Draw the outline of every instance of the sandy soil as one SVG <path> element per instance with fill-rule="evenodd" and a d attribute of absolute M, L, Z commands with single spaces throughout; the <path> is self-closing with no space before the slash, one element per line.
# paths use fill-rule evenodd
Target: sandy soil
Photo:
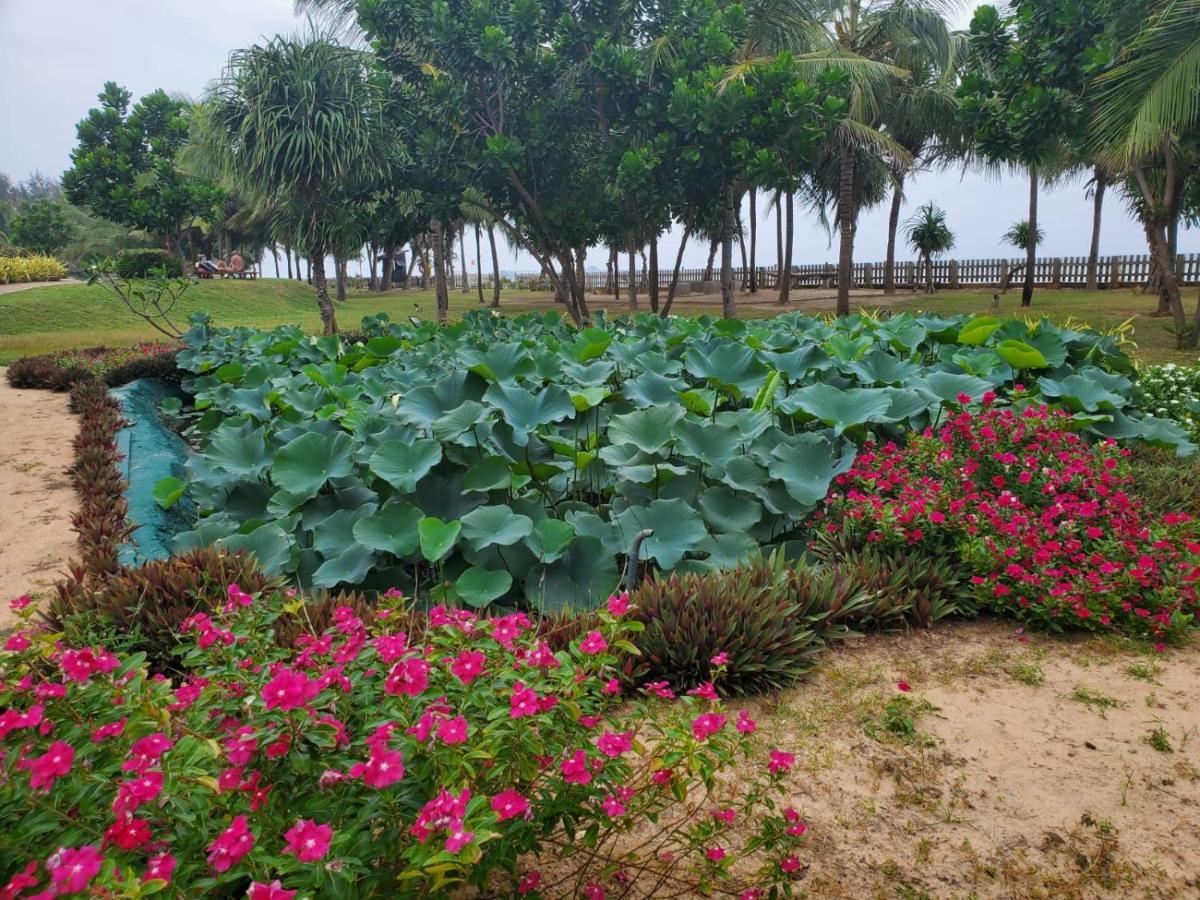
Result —
<path fill-rule="evenodd" d="M 69 284 L 83 284 L 84 282 L 78 279 L 72 278 L 66 278 L 55 281 L 33 282 L 25 282 L 6 284 L 0 284 L 0 295 L 54 285 Z"/>
<path fill-rule="evenodd" d="M 61 575 L 68 559 L 74 557 L 76 546 L 70 518 L 76 502 L 66 472 L 71 462 L 72 445 L 77 429 L 66 395 L 45 391 L 12 389 L 0 368 L 0 479 L 0 495 L 5 501 L 0 512 L 0 630 L 12 622 L 6 601 L 26 593 L 36 596 L 46 594 Z"/>
<path fill-rule="evenodd" d="M 795 803 L 811 825 L 805 888 L 818 898 L 981 898 L 1200 897 L 1200 644 L 1152 656 L 1096 639 L 1075 642 L 1016 634 L 1010 625 L 993 622 L 942 625 L 932 632 L 868 638 L 831 651 L 813 679 L 760 710 L 765 740 L 797 754 L 798 764 L 790 776 Z"/>

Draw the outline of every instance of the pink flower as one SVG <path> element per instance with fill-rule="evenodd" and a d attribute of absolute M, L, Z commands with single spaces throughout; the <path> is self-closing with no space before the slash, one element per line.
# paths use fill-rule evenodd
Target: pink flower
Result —
<path fill-rule="evenodd" d="M 123 850 L 132 851 L 141 847 L 150 842 L 152 836 L 149 825 L 146 821 L 136 818 L 120 819 L 112 825 L 105 831 L 103 841 L 104 846 L 114 845 Z"/>
<path fill-rule="evenodd" d="M 687 692 L 689 696 L 696 696 L 706 700 L 715 701 L 719 698 L 714 686 L 711 682 L 706 682 L 701 685 Z"/>
<path fill-rule="evenodd" d="M 583 886 L 582 896 L 587 900 L 605 900 L 606 896 L 606 891 L 601 885 L 595 882 L 589 882 Z"/>
<path fill-rule="evenodd" d="M 486 658 L 485 652 L 479 651 L 462 650 L 451 663 L 450 672 L 464 684 L 468 685 L 482 672 Z"/>
<path fill-rule="evenodd" d="M 19 765 L 30 770 L 30 787 L 36 791 L 43 790 L 47 792 L 51 789 L 56 779 L 66 776 L 72 768 L 75 752 L 72 746 L 62 741 L 54 741 L 45 753 L 35 758 L 23 760 Z"/>
<path fill-rule="evenodd" d="M 350 777 L 361 778 L 366 785 L 377 789 L 381 789 L 399 781 L 404 777 L 405 769 L 403 763 L 403 756 L 401 752 L 383 748 L 373 749 L 367 764 L 354 764 L 349 771 Z"/>
<path fill-rule="evenodd" d="M 643 685 L 643 690 L 654 695 L 667 700 L 673 700 L 676 696 L 669 686 L 668 681 L 660 681 L 656 682 L 649 682 Z"/>
<path fill-rule="evenodd" d="M 596 655 L 605 651 L 608 646 L 607 642 L 599 631 L 590 631 L 585 636 L 580 643 L 579 648 L 582 652 L 588 655 Z"/>
<path fill-rule="evenodd" d="M 668 768 L 658 770 L 653 773 L 652 780 L 656 785 L 661 786 L 668 784 L 673 776 L 673 769 Z"/>
<path fill-rule="evenodd" d="M 691 726 L 694 737 L 701 741 L 722 730 L 728 718 L 722 713 L 709 712 L 702 714 L 694 719 Z"/>
<path fill-rule="evenodd" d="M 446 851 L 452 853 L 458 853 L 461 849 L 472 841 L 475 833 L 463 830 L 461 821 L 455 826 L 450 829 L 445 845 Z"/>
<path fill-rule="evenodd" d="M 626 806 L 621 802 L 619 798 L 613 795 L 607 795 L 601 803 L 601 808 L 604 813 L 613 819 L 625 814 Z"/>
<path fill-rule="evenodd" d="M 92 743 L 100 743 L 109 738 L 120 735 L 127 721 L 127 717 L 123 717 L 117 721 L 105 724 L 100 726 L 93 731 L 91 737 Z"/>
<path fill-rule="evenodd" d="M 750 717 L 748 710 L 744 709 L 740 709 L 736 720 L 735 727 L 739 732 L 746 734 L 753 734 L 757 728 L 757 722 Z"/>
<path fill-rule="evenodd" d="M 14 599 L 9 602 L 10 609 L 15 612 L 19 612 L 25 609 L 33 602 L 29 595 L 23 595 Z"/>
<path fill-rule="evenodd" d="M 147 771 L 142 773 L 136 778 L 122 783 L 118 786 L 117 795 L 113 802 L 113 810 L 116 815 L 130 814 L 143 804 L 153 801 L 160 795 L 163 787 L 163 773 L 158 771 Z"/>
<path fill-rule="evenodd" d="M 228 586 L 227 593 L 227 602 L 225 606 L 226 611 L 232 611 L 237 609 L 251 606 L 253 602 L 253 597 L 249 594 L 241 590 L 238 584 L 233 583 Z"/>
<path fill-rule="evenodd" d="M 12 652 L 20 652 L 28 648 L 32 643 L 25 632 L 18 632 L 7 639 L 3 649 Z"/>
<path fill-rule="evenodd" d="M 771 775 L 785 773 L 790 770 L 795 760 L 794 755 L 783 751 L 772 749 L 769 754 L 768 770 Z"/>
<path fill-rule="evenodd" d="M 799 870 L 801 866 L 799 859 L 795 855 L 791 855 L 780 863 L 780 867 L 783 872 L 789 873 L 793 873 Z"/>
<path fill-rule="evenodd" d="M 561 769 L 565 782 L 585 785 L 592 781 L 592 774 L 589 768 L 585 750 L 576 750 L 572 755 L 561 763 Z"/>
<path fill-rule="evenodd" d="M 468 740 L 468 724 L 466 718 L 460 715 L 454 718 L 441 721 L 437 727 L 437 736 L 439 740 L 448 745 L 462 744 Z"/>
<path fill-rule="evenodd" d="M 247 895 L 248 900 L 293 900 L 297 894 L 297 890 L 287 890 L 283 889 L 281 881 L 277 879 L 269 884 L 254 882 L 250 885 Z"/>
<path fill-rule="evenodd" d="M 471 795 L 470 789 L 464 788 L 457 796 L 442 788 L 437 796 L 427 802 L 420 811 L 416 820 L 410 828 L 410 833 L 424 844 L 436 831 L 462 832 L 463 820 Z M 468 842 L 474 836 L 463 833 L 460 846 Z"/>
<path fill-rule="evenodd" d="M 719 846 L 710 847 L 706 852 L 706 857 L 710 862 L 717 863 L 721 862 L 725 857 L 726 851 Z"/>
<path fill-rule="evenodd" d="M 521 877 L 518 883 L 518 894 L 523 896 L 533 892 L 537 889 L 541 881 L 540 871 L 532 870 Z"/>
<path fill-rule="evenodd" d="M 47 867 L 51 874 L 51 883 L 55 893 L 75 893 L 82 892 L 100 870 L 102 859 L 99 849 L 94 845 L 87 845 L 78 849 L 66 848 L 61 849 L 47 860 Z"/>
<path fill-rule="evenodd" d="M 429 664 L 422 658 L 408 658 L 394 665 L 385 682 L 385 691 L 390 694 L 414 697 L 418 696 L 424 692 L 428 686 Z"/>
<path fill-rule="evenodd" d="M 229 828 L 220 834 L 208 847 L 207 859 L 217 873 L 224 873 L 234 866 L 253 848 L 255 841 L 253 834 L 249 831 L 247 817 L 240 815 L 234 817 Z"/>
<path fill-rule="evenodd" d="M 724 666 L 728 664 L 730 660 L 728 653 L 722 651 L 714 655 L 710 660 L 710 664 L 714 666 Z"/>
<path fill-rule="evenodd" d="M 715 820 L 724 824 L 732 824 L 736 817 L 736 812 L 734 808 L 730 807 L 722 810 L 714 810 L 711 815 Z"/>
<path fill-rule="evenodd" d="M 151 857 L 148 861 L 147 868 L 143 877 L 143 881 L 158 880 L 169 882 L 177 865 L 177 860 L 170 852 Z"/>
<path fill-rule="evenodd" d="M 301 820 L 285 833 L 286 848 L 283 852 L 295 856 L 300 862 L 315 862 L 327 856 L 333 832 L 328 824 L 319 824 L 312 820 Z"/>
<path fill-rule="evenodd" d="M 620 681 L 616 678 L 612 678 L 604 684 L 600 692 L 605 695 L 615 695 L 619 694 L 621 690 Z"/>
<path fill-rule="evenodd" d="M 530 807 L 527 798 L 512 788 L 508 788 L 491 798 L 490 806 L 493 811 L 497 813 L 498 821 L 502 822 L 515 817 L 524 815 Z"/>
<path fill-rule="evenodd" d="M 7 900 L 12 900 L 17 897 L 27 888 L 36 886 L 40 880 L 37 876 L 38 864 L 37 860 L 30 860 L 24 870 L 15 874 L 4 887 L 0 888 L 0 898 Z"/>
<path fill-rule="evenodd" d="M 911 686 L 907 682 L 903 681 L 899 681 L 897 684 L 897 688 L 899 691 L 907 693 L 911 690 Z"/>
<path fill-rule="evenodd" d="M 82 682 L 88 681 L 93 674 L 109 672 L 118 667 L 119 663 L 115 657 L 101 650 L 97 653 L 91 649 L 86 648 L 81 650 L 68 650 L 63 653 L 60 664 L 64 673 L 69 679 Z"/>
<path fill-rule="evenodd" d="M 262 689 L 262 696 L 268 710 L 278 708 L 283 711 L 289 711 L 303 706 L 320 694 L 321 686 L 319 681 L 310 679 L 302 672 L 285 669 L 274 676 Z"/>
<path fill-rule="evenodd" d="M 535 691 L 525 686 L 523 682 L 517 681 L 513 687 L 513 692 L 510 698 L 510 718 L 517 718 L 534 715 L 539 712 L 538 696 Z"/>
<path fill-rule="evenodd" d="M 130 749 L 128 757 L 122 764 L 122 770 L 128 772 L 139 772 L 144 771 L 152 766 L 169 750 L 173 747 L 173 741 L 161 733 L 155 733 L 135 740 Z"/>
<path fill-rule="evenodd" d="M 629 594 L 624 592 L 618 595 L 609 596 L 606 605 L 609 613 L 616 618 L 621 618 L 628 612 L 630 601 Z"/>
<path fill-rule="evenodd" d="M 607 731 L 597 739 L 596 744 L 598 750 L 607 757 L 616 758 L 631 750 L 633 731 L 617 732 Z"/>

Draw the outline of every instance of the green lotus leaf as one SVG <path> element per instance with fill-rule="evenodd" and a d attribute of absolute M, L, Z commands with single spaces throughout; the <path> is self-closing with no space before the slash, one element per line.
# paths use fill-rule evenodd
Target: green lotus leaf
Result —
<path fill-rule="evenodd" d="M 353 585 L 361 583 L 375 562 L 375 554 L 371 549 L 360 545 L 353 545 L 336 556 L 325 560 L 315 571 L 312 576 L 312 585 L 317 588 L 332 588 L 342 584 Z"/>
<path fill-rule="evenodd" d="M 216 431 L 205 449 L 204 459 L 211 466 L 237 476 L 250 479 L 258 479 L 271 466 L 271 457 L 267 449 L 263 430 L 259 428 L 241 435 L 232 429 L 224 428 Z"/>
<path fill-rule="evenodd" d="M 506 489 L 512 485 L 512 471 L 509 461 L 503 457 L 497 456 L 488 456 L 471 466 L 464 477 L 463 486 L 464 491 L 474 491 L 483 492 L 498 489 Z"/>
<path fill-rule="evenodd" d="M 722 466 L 739 452 L 745 439 L 736 428 L 690 419 L 680 419 L 675 423 L 674 432 L 677 438 L 677 450 L 682 455 L 694 457 L 707 466 Z"/>
<path fill-rule="evenodd" d="M 823 435 L 804 433 L 795 436 L 790 443 L 777 445 L 772 451 L 769 469 L 771 477 L 782 482 L 787 494 L 802 505 L 813 506 L 825 497 L 835 476 L 848 469 L 854 458 L 854 450 L 839 456 L 830 442 Z"/>
<path fill-rule="evenodd" d="M 1023 370 L 1047 367 L 1047 360 L 1040 350 L 1022 341 L 1009 339 L 998 342 L 994 348 L 997 354 L 1016 370 Z"/>
<path fill-rule="evenodd" d="M 610 420 L 607 432 L 608 440 L 614 445 L 628 444 L 645 453 L 656 453 L 674 440 L 674 426 L 683 418 L 684 410 L 677 406 L 662 406 L 614 416 Z"/>
<path fill-rule="evenodd" d="M 525 446 L 529 439 L 529 434 L 541 426 L 571 418 L 575 415 L 575 408 L 570 396 L 565 389 L 556 385 L 550 385 L 535 393 L 518 386 L 495 383 L 488 388 L 483 399 L 502 411 L 505 422 L 513 429 L 513 441 L 519 446 Z"/>
<path fill-rule="evenodd" d="M 492 545 L 505 546 L 514 544 L 530 535 L 533 530 L 533 522 L 528 516 L 514 513 L 507 505 L 481 506 L 461 518 L 463 537 L 471 547 L 478 550 Z"/>
<path fill-rule="evenodd" d="M 743 493 L 738 493 L 722 485 L 716 485 L 705 490 L 699 497 L 699 504 L 705 519 L 715 532 L 719 533 L 748 531 L 761 520 L 763 513 L 762 505 L 753 497 Z"/>
<path fill-rule="evenodd" d="M 442 458 L 441 443 L 432 439 L 419 439 L 410 444 L 397 440 L 385 441 L 370 458 L 369 465 L 373 472 L 401 493 L 411 493 L 415 491 L 420 480 L 430 473 Z"/>
<path fill-rule="evenodd" d="M 490 382 L 515 383 L 519 378 L 533 373 L 535 365 L 533 360 L 520 344 L 508 343 L 493 345 L 485 352 L 469 349 L 463 351 L 461 359 L 470 371 Z"/>
<path fill-rule="evenodd" d="M 991 316 L 978 316 L 966 322 L 958 334 L 957 343 L 962 345 L 975 346 L 982 346 L 991 336 L 1003 324 L 999 318 Z"/>
<path fill-rule="evenodd" d="M 942 372 L 933 372 L 919 379 L 914 379 L 910 386 L 933 399 L 948 404 L 957 403 L 960 394 L 965 394 L 973 401 L 978 401 L 984 393 L 992 390 L 992 383 L 970 375 Z"/>
<path fill-rule="evenodd" d="M 656 500 L 646 506 L 632 506 L 616 517 L 616 523 L 627 547 L 631 546 L 636 534 L 645 529 L 651 529 L 655 534 L 645 540 L 641 548 L 641 558 L 654 560 L 664 572 L 670 570 L 708 534 L 700 516 L 694 508 L 681 499 Z"/>
<path fill-rule="evenodd" d="M 480 609 L 508 592 L 513 582 L 512 576 L 507 571 L 490 569 L 479 566 L 472 566 L 462 573 L 454 583 L 455 592 L 467 605 Z"/>
<path fill-rule="evenodd" d="M 419 545 L 425 559 L 430 562 L 437 562 L 441 560 L 447 555 L 457 542 L 462 526 L 459 520 L 447 522 L 432 516 L 426 516 L 418 524 Z"/>
<path fill-rule="evenodd" d="M 373 514 L 360 519 L 353 524 L 353 538 L 368 548 L 403 558 L 415 552 L 419 545 L 419 525 L 423 517 L 421 510 L 409 503 L 402 501 L 392 501 Z"/>
<path fill-rule="evenodd" d="M 263 572 L 270 575 L 276 575 L 288 571 L 292 553 L 293 539 L 276 524 L 266 523 L 247 534 L 234 534 L 217 541 L 217 545 L 231 552 L 244 551 L 251 553 Z"/>
<path fill-rule="evenodd" d="M 799 409 L 834 429 L 835 434 L 839 435 L 846 430 L 873 420 L 886 414 L 892 402 L 892 398 L 885 390 L 864 388 L 850 389 L 840 389 L 828 384 L 818 383 L 796 389 L 779 402 L 779 408 L 789 412 Z"/>
<path fill-rule="evenodd" d="M 569 522 L 557 519 L 546 518 L 537 522 L 532 532 L 524 541 L 530 550 L 541 562 L 550 563 L 560 558 L 576 535 L 576 528 Z"/>
<path fill-rule="evenodd" d="M 1079 375 L 1070 375 L 1060 380 L 1056 380 L 1045 377 L 1039 378 L 1037 382 L 1043 396 L 1050 399 L 1059 399 L 1069 410 L 1076 411 L 1094 412 L 1100 410 L 1116 410 L 1126 405 L 1126 398 L 1108 390 L 1090 379 Z"/>
<path fill-rule="evenodd" d="M 481 403 L 471 400 L 467 400 L 457 408 L 440 417 L 432 423 L 431 431 L 436 439 L 444 443 L 453 442 L 461 435 L 472 430 L 488 418 L 488 409 Z M 471 440 L 472 446 L 475 441 Z"/>
<path fill-rule="evenodd" d="M 187 488 L 187 483 L 173 476 L 167 476 L 157 482 L 153 490 L 153 497 L 156 503 L 163 509 L 168 509 L 173 506 L 182 498 Z"/>
<path fill-rule="evenodd" d="M 600 540 L 582 535 L 572 542 L 562 557 L 552 563 L 534 566 L 525 580 L 526 599 L 543 612 L 552 613 L 593 608 L 618 586 L 619 574 L 614 556 L 606 552 Z"/>
<path fill-rule="evenodd" d="M 299 436 L 279 449 L 270 467 L 271 479 L 279 487 L 294 497 L 308 498 L 316 495 L 328 480 L 347 476 L 353 469 L 353 441 L 347 433 L 339 431 L 331 434 L 308 432 Z"/>

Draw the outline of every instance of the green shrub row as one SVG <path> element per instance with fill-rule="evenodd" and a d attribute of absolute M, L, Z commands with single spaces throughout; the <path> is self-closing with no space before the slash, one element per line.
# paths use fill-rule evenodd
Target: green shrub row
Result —
<path fill-rule="evenodd" d="M 114 269 L 117 276 L 124 279 L 136 279 L 148 277 L 156 271 L 165 270 L 166 277 L 181 277 L 183 270 L 182 261 L 178 256 L 161 249 L 149 248 L 120 249 L 114 260 Z"/>
<path fill-rule="evenodd" d="M 68 270 L 62 263 L 53 257 L 43 256 L 0 256 L 0 284 L 36 282 L 45 281 L 57 281 L 67 276 Z"/>

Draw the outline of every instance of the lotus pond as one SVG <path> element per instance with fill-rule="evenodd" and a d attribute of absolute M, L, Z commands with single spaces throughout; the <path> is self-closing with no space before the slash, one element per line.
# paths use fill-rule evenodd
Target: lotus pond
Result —
<path fill-rule="evenodd" d="M 404 588 L 410 595 L 475 605 L 523 603 L 541 609 L 591 605 L 616 585 L 636 534 L 650 529 L 639 559 L 660 571 L 728 568 L 763 549 L 802 553 L 812 511 L 867 438 L 903 442 L 906 434 L 935 424 L 950 409 L 978 404 L 990 392 L 1003 404 L 1049 403 L 1071 412 L 1078 430 L 1193 450 L 1182 427 L 1141 412 L 1133 364 L 1115 335 L 989 317 L 859 316 L 830 322 L 795 312 L 767 320 L 619 318 L 576 330 L 555 313 L 507 318 L 478 313 L 447 327 L 370 316 L 354 339 L 306 336 L 298 327 L 217 329 L 198 316 L 178 357 L 191 403 L 178 409 L 194 448 L 183 479 L 167 478 L 157 486 L 160 503 L 170 505 L 186 494 L 200 512 L 197 524 L 174 538 L 175 551 L 211 544 L 252 550 L 265 568 L 307 587 Z"/>

